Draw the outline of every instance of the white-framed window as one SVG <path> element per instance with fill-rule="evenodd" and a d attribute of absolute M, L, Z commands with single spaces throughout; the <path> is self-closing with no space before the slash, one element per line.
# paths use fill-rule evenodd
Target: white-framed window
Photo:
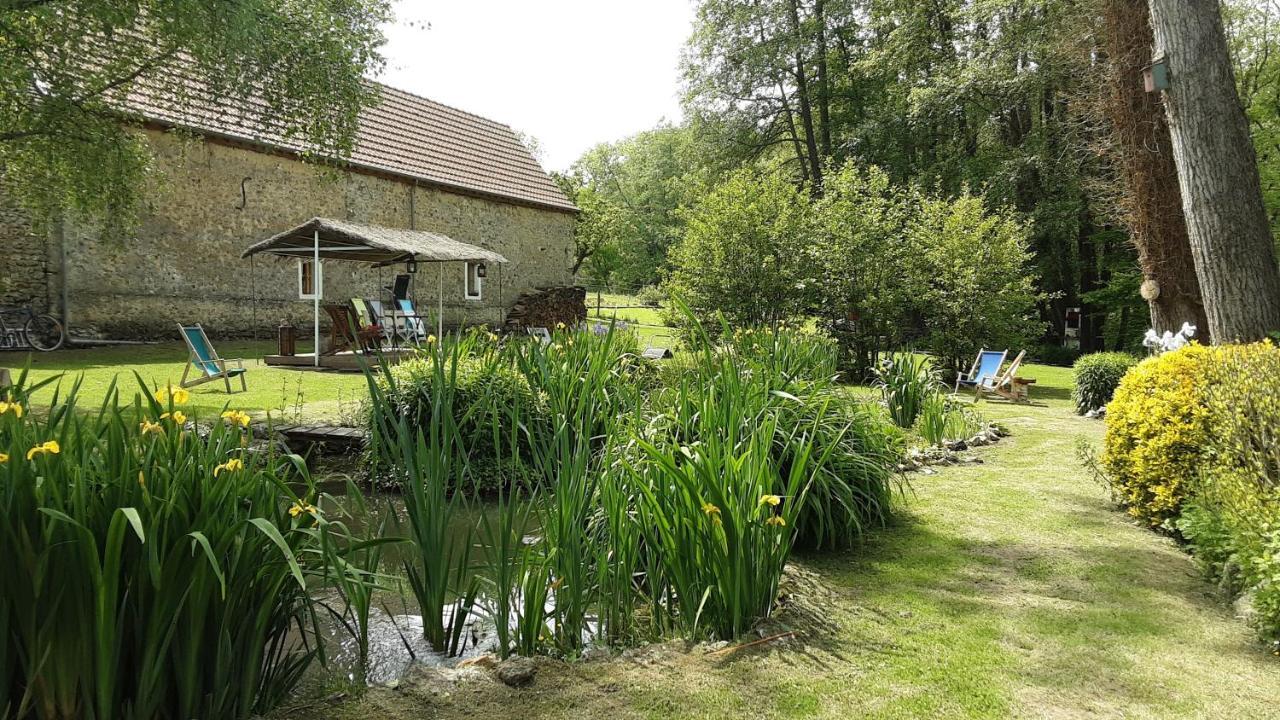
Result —
<path fill-rule="evenodd" d="M 298 259 L 298 278 L 299 298 L 305 300 L 322 299 L 321 295 L 323 286 L 323 263 L 321 262 L 318 267 L 313 259 Z"/>
<path fill-rule="evenodd" d="M 475 262 L 466 262 L 464 270 L 464 297 L 468 300 L 481 300 L 485 272 L 483 263 Z"/>

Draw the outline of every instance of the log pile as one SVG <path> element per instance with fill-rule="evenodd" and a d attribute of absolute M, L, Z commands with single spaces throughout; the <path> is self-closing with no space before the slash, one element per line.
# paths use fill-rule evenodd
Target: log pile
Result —
<path fill-rule="evenodd" d="M 507 330 L 519 332 L 530 327 L 554 328 L 558 323 L 563 323 L 567 326 L 574 326 L 586 320 L 586 288 L 581 286 L 539 288 L 521 295 L 508 313 L 505 325 Z"/>

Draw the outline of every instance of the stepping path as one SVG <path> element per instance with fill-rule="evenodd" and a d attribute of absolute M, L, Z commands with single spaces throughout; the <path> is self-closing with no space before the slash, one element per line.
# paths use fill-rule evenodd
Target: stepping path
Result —
<path fill-rule="evenodd" d="M 393 690 L 373 689 L 361 699 L 298 714 L 336 718 L 611 718 L 991 718 L 1277 718 L 1280 665 L 1173 542 L 1127 521 L 1076 458 L 1077 438 L 1098 447 L 1103 424 L 1073 415 L 1068 397 L 1069 370 L 1031 367 L 1024 373 L 1037 379 L 1034 407 L 984 403 L 981 411 L 1007 425 L 1014 436 L 980 452 L 985 463 L 941 468 L 936 476 L 913 475 L 907 522 L 875 533 L 863 548 L 845 553 L 813 554 L 796 560 L 824 585 L 821 622 L 799 626 L 795 643 L 714 654 L 672 643 L 604 662 L 543 661 L 530 688 L 513 690 L 479 672 L 459 679 L 421 671 Z"/>

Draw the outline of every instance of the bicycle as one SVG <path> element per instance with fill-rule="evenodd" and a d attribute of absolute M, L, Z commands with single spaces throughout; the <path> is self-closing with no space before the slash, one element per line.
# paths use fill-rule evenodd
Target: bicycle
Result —
<path fill-rule="evenodd" d="M 66 338 L 65 331 L 61 323 L 51 315 L 43 313 L 36 313 L 29 303 L 22 307 L 0 308 L 0 350 L 14 350 L 33 349 L 45 352 L 56 350 L 62 346 Z"/>

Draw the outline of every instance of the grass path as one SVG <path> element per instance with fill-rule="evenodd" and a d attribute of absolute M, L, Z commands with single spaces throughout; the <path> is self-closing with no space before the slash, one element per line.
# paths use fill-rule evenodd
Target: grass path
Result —
<path fill-rule="evenodd" d="M 908 717 L 1161 718 L 1276 717 L 1275 698 L 1280 697 L 1280 663 L 1265 651 L 1175 544 L 1126 521 L 1074 458 L 1077 437 L 1098 442 L 1102 425 L 1070 414 L 1066 371 L 1032 367 L 1027 374 L 1038 377 L 1038 407 L 987 404 L 985 410 L 1011 427 L 1015 436 L 983 452 L 984 464 L 951 467 L 913 480 L 915 494 L 906 523 L 876 534 L 868 545 L 854 552 L 797 559 L 828 589 L 817 599 L 825 614 L 792 645 L 713 656 L 674 645 L 653 647 L 632 658 L 576 663 L 542 660 L 533 686 L 512 691 L 483 674 L 454 683 L 423 671 L 395 690 L 377 689 L 344 704 L 308 708 L 296 717 L 359 718 L 677 718 Z"/>

